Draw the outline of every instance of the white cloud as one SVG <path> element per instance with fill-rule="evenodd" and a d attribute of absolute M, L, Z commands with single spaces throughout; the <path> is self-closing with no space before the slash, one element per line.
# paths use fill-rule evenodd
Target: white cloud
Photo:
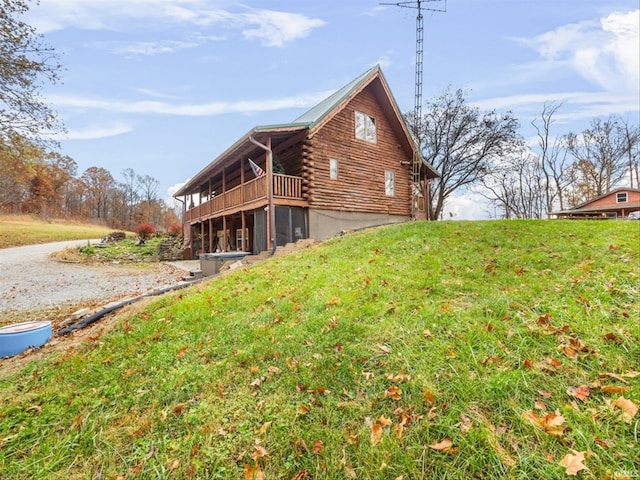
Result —
<path fill-rule="evenodd" d="M 174 198 L 173 195 L 183 187 L 191 179 L 187 179 L 186 181 L 174 184 L 168 187 L 167 190 L 168 197 L 164 201 L 173 208 L 182 207 L 184 204 Z"/>
<path fill-rule="evenodd" d="M 49 95 L 49 99 L 56 108 L 95 109 L 119 113 L 154 114 L 190 116 L 208 116 L 232 113 L 250 113 L 279 110 L 289 108 L 303 108 L 315 105 L 332 93 L 327 91 L 314 94 L 303 94 L 295 96 L 271 99 L 251 100 L 243 100 L 232 102 L 213 102 L 201 104 L 175 104 L 159 101 L 126 101 L 101 99 L 72 95 Z"/>
<path fill-rule="evenodd" d="M 490 206 L 485 197 L 473 191 L 467 191 L 466 193 L 458 195 L 453 195 L 448 198 L 443 209 L 443 220 L 480 220 L 490 218 L 488 213 Z"/>
<path fill-rule="evenodd" d="M 482 110 L 525 110 L 538 115 L 545 103 L 552 102 L 562 103 L 565 108 L 561 109 L 554 118 L 559 121 L 565 119 L 586 119 L 601 115 L 620 114 L 628 112 L 637 112 L 639 107 L 638 96 L 618 94 L 606 92 L 561 92 L 557 93 L 526 94 L 487 98 L 480 101 L 476 101 L 472 104 Z"/>
<path fill-rule="evenodd" d="M 536 64 L 537 71 L 551 71 L 563 68 L 567 68 L 606 91 L 637 95 L 640 82 L 640 10 L 625 12 L 615 12 L 597 21 L 587 21 L 562 26 L 531 39 L 520 39 L 519 41 L 537 51 L 543 61 Z"/>
<path fill-rule="evenodd" d="M 127 56 L 140 55 L 145 55 L 150 56 L 152 55 L 173 53 L 177 51 L 196 47 L 200 44 L 193 42 L 171 41 L 153 42 L 149 41 L 145 42 L 139 42 L 129 43 L 112 41 L 110 42 L 96 42 L 87 45 L 108 51 L 115 54 L 123 54 Z"/>
<path fill-rule="evenodd" d="M 87 140 L 111 137 L 128 133 L 133 131 L 133 127 L 125 122 L 118 122 L 110 126 L 100 125 L 91 125 L 81 129 L 70 129 L 65 133 L 57 134 L 55 137 L 56 140 Z"/>
<path fill-rule="evenodd" d="M 375 17 L 381 14 L 385 11 L 387 10 L 387 6 L 383 5 L 378 5 L 362 13 L 362 15 L 366 16 Z"/>
<path fill-rule="evenodd" d="M 325 25 L 325 22 L 319 19 L 311 19 L 299 14 L 265 10 L 260 10 L 254 13 L 246 14 L 243 16 L 249 24 L 258 26 L 252 28 L 244 29 L 242 33 L 248 39 L 256 38 L 260 40 L 263 45 L 268 46 L 280 47 L 287 43 L 298 39 L 307 37 L 313 29 Z"/>
<path fill-rule="evenodd" d="M 234 12 L 218 8 L 212 8 L 210 2 L 203 0 L 130 0 L 126 2 L 119 0 L 48 0 L 30 10 L 30 23 L 41 33 L 46 33 L 67 28 L 75 28 L 87 30 L 101 30 L 124 31 L 135 27 L 137 31 L 165 30 L 169 26 L 190 26 L 193 30 L 194 37 L 202 41 L 217 41 L 226 37 L 217 33 L 213 36 L 207 31 L 214 25 L 223 28 L 239 30 L 246 39 L 258 39 L 264 46 L 279 47 L 296 40 L 307 37 L 314 29 L 326 25 L 323 20 L 311 18 L 296 13 L 244 7 L 242 12 Z M 149 48 L 141 48 L 143 54 L 149 54 Z"/>

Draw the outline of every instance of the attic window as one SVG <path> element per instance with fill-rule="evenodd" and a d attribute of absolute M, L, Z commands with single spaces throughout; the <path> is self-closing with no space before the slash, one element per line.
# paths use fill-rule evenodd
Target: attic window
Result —
<path fill-rule="evenodd" d="M 361 112 L 355 111 L 355 134 L 357 139 L 364 140 L 371 143 L 377 143 L 376 127 L 376 123 L 375 118 Z"/>
<path fill-rule="evenodd" d="M 627 198 L 627 192 L 620 192 L 616 194 L 616 202 L 619 203 L 625 203 L 628 201 Z"/>

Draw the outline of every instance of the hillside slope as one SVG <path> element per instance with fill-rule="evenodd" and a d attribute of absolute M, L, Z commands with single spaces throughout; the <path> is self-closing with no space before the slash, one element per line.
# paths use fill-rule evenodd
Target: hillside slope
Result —
<path fill-rule="evenodd" d="M 355 233 L 224 275 L 123 314 L 115 330 L 72 351 L 30 364 L 22 373 L 0 379 L 0 470 L 3 479 L 52 478 L 255 478 L 276 479 L 563 478 L 576 473 L 587 478 L 620 478 L 637 472 L 640 389 L 639 255 L 640 235 L 637 222 L 494 221 L 414 223 Z"/>

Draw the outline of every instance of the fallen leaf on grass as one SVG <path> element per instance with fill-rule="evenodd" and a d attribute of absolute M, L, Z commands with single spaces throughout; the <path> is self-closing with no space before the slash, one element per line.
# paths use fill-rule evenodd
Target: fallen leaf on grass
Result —
<path fill-rule="evenodd" d="M 323 442 L 320 440 L 316 440 L 313 445 L 313 454 L 316 455 L 320 454 L 323 450 L 324 449 Z"/>
<path fill-rule="evenodd" d="M 617 386 L 613 385 L 615 386 L 604 386 L 600 387 L 601 391 L 611 394 L 618 393 L 624 393 L 629 391 L 630 387 Z"/>
<path fill-rule="evenodd" d="M 309 472 L 303 470 L 303 471 L 298 472 L 298 474 L 290 480 L 301 480 L 310 476 Z"/>
<path fill-rule="evenodd" d="M 257 463 L 255 467 L 250 466 L 245 464 L 245 480 L 265 480 L 265 476 Z"/>
<path fill-rule="evenodd" d="M 434 403 L 435 398 L 434 394 L 430 392 L 425 388 L 423 388 L 423 395 L 422 400 L 432 404 Z"/>
<path fill-rule="evenodd" d="M 588 386 L 584 385 L 575 388 L 571 388 L 567 390 L 567 394 L 574 396 L 583 402 L 588 398 L 590 394 L 590 390 Z"/>
<path fill-rule="evenodd" d="M 407 382 L 411 380 L 411 376 L 401 372 L 397 374 L 389 373 L 384 377 L 391 381 L 395 383 Z"/>
<path fill-rule="evenodd" d="M 370 437 L 371 444 L 375 446 L 381 442 L 383 434 L 383 426 L 376 422 L 372 424 L 371 430 Z"/>
<path fill-rule="evenodd" d="M 267 450 L 261 445 L 260 444 L 260 440 L 256 439 L 255 444 L 253 448 L 254 450 L 251 456 L 253 460 L 257 461 L 256 462 L 262 458 L 269 456 L 269 454 Z"/>
<path fill-rule="evenodd" d="M 532 409 L 527 411 L 523 412 L 522 416 L 536 427 L 555 437 L 563 437 L 564 429 L 562 426 L 565 421 L 564 417 L 560 415 L 557 409 L 555 414 L 549 414 L 542 416 L 538 416 Z"/>
<path fill-rule="evenodd" d="M 620 408 L 623 413 L 623 419 L 626 423 L 631 424 L 633 417 L 637 414 L 639 407 L 631 401 L 621 396 L 612 404 L 616 407 Z"/>
<path fill-rule="evenodd" d="M 385 396 L 387 396 L 393 399 L 394 400 L 399 400 L 402 394 L 402 390 L 398 387 L 394 385 L 388 388 L 385 392 Z"/>
<path fill-rule="evenodd" d="M 254 428 L 254 433 L 259 434 L 265 434 L 272 423 L 270 420 L 269 422 L 265 422 L 262 426 L 257 429 Z"/>
<path fill-rule="evenodd" d="M 444 451 L 446 452 L 450 450 L 452 446 L 452 440 L 448 438 L 445 438 L 445 439 L 440 442 L 439 442 L 429 445 L 429 449 L 430 448 L 437 451 Z"/>
<path fill-rule="evenodd" d="M 464 414 L 460 414 L 459 419 L 460 417 L 460 422 L 455 425 L 460 427 L 460 429 L 463 434 L 465 434 L 469 432 L 472 426 L 472 422 L 470 418 Z"/>
<path fill-rule="evenodd" d="M 582 470 L 587 468 L 584 464 L 585 456 L 585 452 L 580 452 L 574 451 L 574 454 L 567 454 L 558 464 L 565 467 L 567 475 L 577 476 L 578 472 Z"/>
<path fill-rule="evenodd" d="M 611 378 L 625 384 L 629 384 L 629 382 L 623 378 L 621 377 L 626 376 L 628 378 L 629 374 L 618 375 L 613 373 L 603 373 L 605 374 L 600 374 L 601 377 L 606 377 Z"/>

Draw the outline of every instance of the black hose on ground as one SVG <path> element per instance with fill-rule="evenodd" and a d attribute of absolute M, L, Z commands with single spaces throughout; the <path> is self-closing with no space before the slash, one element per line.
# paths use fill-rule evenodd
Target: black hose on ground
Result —
<path fill-rule="evenodd" d="M 149 292 L 135 297 L 129 298 L 100 310 L 89 316 L 55 333 L 55 336 L 63 336 L 85 327 L 94 323 L 106 315 L 125 306 L 147 297 L 159 295 L 175 290 L 181 289 L 199 282 L 208 277 L 204 277 L 199 279 L 180 283 Z"/>

